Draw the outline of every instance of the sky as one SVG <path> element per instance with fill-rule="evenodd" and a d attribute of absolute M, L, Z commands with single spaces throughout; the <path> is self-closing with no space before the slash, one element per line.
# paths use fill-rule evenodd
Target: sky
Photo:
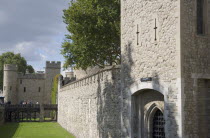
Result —
<path fill-rule="evenodd" d="M 0 0 L 0 54 L 10 51 L 10 52 L 19 53 L 26 59 L 28 64 L 33 66 L 36 71 L 44 70 L 46 60 L 47 61 L 61 61 L 63 64 L 64 58 L 60 53 L 61 45 L 64 40 L 66 34 L 68 33 L 66 29 L 66 24 L 64 23 L 62 18 L 63 14 L 63 9 L 67 9 L 69 5 L 69 0 Z"/>

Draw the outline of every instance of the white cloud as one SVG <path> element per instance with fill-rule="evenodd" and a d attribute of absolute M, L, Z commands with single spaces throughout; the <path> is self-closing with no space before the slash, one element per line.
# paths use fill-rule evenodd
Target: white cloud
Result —
<path fill-rule="evenodd" d="M 0 0 L 0 54 L 7 51 L 11 51 L 17 53 L 21 53 L 21 55 L 25 57 L 29 64 L 31 64 L 38 70 L 43 69 L 46 60 L 57 61 L 62 61 L 64 60 L 62 55 L 60 55 L 61 44 L 63 40 L 65 34 L 67 33 L 65 25 L 62 18 L 63 13 L 63 9 L 67 8 L 69 0 L 37 0 L 33 1 L 29 0 L 14 0 L 16 1 L 8 0 Z"/>
<path fill-rule="evenodd" d="M 0 10 L 0 25 L 3 24 L 7 23 L 8 19 L 8 18 L 5 12 L 4 12 Z"/>
<path fill-rule="evenodd" d="M 26 58 L 27 61 L 38 61 L 42 60 L 43 62 L 43 56 L 41 56 L 41 54 L 37 52 L 38 50 L 36 47 L 33 42 L 20 42 L 22 43 L 18 43 L 15 47 L 15 52 L 17 53 L 21 53 L 22 56 Z"/>

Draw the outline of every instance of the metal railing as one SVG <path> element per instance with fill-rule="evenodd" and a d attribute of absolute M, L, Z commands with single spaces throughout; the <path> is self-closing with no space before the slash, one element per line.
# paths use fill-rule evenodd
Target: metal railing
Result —
<path fill-rule="evenodd" d="M 43 116 L 43 121 L 47 121 L 45 118 L 49 119 L 51 117 L 54 119 L 48 120 L 49 121 L 57 121 L 57 111 L 58 105 L 56 104 L 26 104 L 16 105 L 2 104 L 0 107 L 2 107 L 4 111 L 5 117 L 5 121 L 11 122 L 15 121 L 17 122 L 28 121 L 32 121 L 32 122 L 40 120 L 40 117 Z M 51 115 L 54 114 L 54 117 Z"/>

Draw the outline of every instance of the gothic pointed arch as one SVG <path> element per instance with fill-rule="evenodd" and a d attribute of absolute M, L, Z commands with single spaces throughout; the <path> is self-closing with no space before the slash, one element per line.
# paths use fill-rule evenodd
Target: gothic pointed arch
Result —
<path fill-rule="evenodd" d="M 134 137 L 139 138 L 153 138 L 153 129 L 157 128 L 153 128 L 153 124 L 161 122 L 163 122 L 161 127 L 162 127 L 160 132 L 163 133 L 162 134 L 160 138 L 164 138 L 165 134 L 164 131 L 165 133 L 164 125 L 165 127 L 164 118 L 164 107 L 164 103 L 168 101 L 166 101 L 166 96 L 168 92 L 168 88 L 167 85 L 161 85 L 157 83 L 153 82 L 149 82 L 145 83 L 137 83 L 133 84 L 130 88 L 131 96 L 131 129 L 132 127 L 131 133 L 131 137 L 134 138 Z M 154 120 L 154 118 L 160 118 L 160 120 Z M 160 133 L 158 132 L 157 131 L 158 134 L 154 133 L 154 135 L 158 135 Z M 155 125 L 156 127 L 159 125 Z"/>
<path fill-rule="evenodd" d="M 162 101 L 153 101 L 155 102 L 151 102 L 146 105 L 145 104 L 144 117 L 144 132 L 145 132 L 144 136 L 147 138 L 165 138 L 165 131 L 164 127 L 165 123 L 164 114 L 164 102 Z"/>

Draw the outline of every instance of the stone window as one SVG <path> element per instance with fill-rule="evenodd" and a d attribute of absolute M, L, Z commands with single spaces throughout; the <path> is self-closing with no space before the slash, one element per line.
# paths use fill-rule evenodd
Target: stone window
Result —
<path fill-rule="evenodd" d="M 41 92 L 41 88 L 40 86 L 38 92 Z"/>
<path fill-rule="evenodd" d="M 22 84 L 22 80 L 20 80 L 20 84 Z"/>
<path fill-rule="evenodd" d="M 206 20 L 207 22 L 207 13 L 206 0 L 197 0 L 197 34 L 203 34 L 207 33 L 204 31 L 207 30 L 206 25 L 207 25 Z"/>
<path fill-rule="evenodd" d="M 24 92 L 26 92 L 26 87 L 24 87 Z"/>
<path fill-rule="evenodd" d="M 12 86 L 10 86 L 10 92 L 12 90 Z"/>

